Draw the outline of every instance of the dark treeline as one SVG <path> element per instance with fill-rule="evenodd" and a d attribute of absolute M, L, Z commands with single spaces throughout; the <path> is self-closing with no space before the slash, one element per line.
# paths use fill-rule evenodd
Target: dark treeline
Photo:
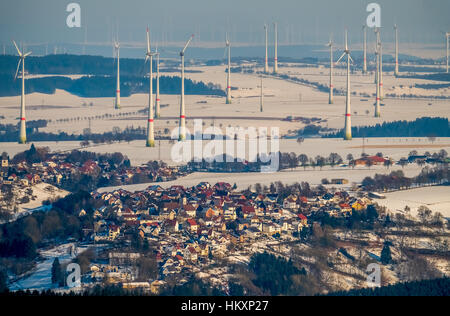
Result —
<path fill-rule="evenodd" d="M 100 207 L 99 201 L 94 200 L 88 192 L 82 191 L 69 195 L 53 203 L 51 212 L 37 212 L 13 222 L 4 224 L 0 226 L 0 258 L 9 257 L 31 259 L 35 258 L 37 255 L 36 249 L 44 245 L 50 241 L 58 241 L 73 238 L 80 241 L 83 236 L 83 229 L 92 229 L 94 220 L 93 215 L 94 209 Z M 87 216 L 78 217 L 79 212 L 82 208 L 87 212 Z"/>
<path fill-rule="evenodd" d="M 391 174 L 387 175 L 376 174 L 373 178 L 367 177 L 363 180 L 362 185 L 367 191 L 398 190 L 404 188 L 410 188 L 416 186 L 420 186 L 432 184 L 433 185 L 438 185 L 448 183 L 450 176 L 448 164 L 444 164 L 441 166 L 434 168 L 425 167 L 418 176 L 411 178 L 406 177 L 401 170 L 392 172 Z"/>
<path fill-rule="evenodd" d="M 442 278 L 440 279 L 426 280 L 402 283 L 383 287 L 358 289 L 347 291 L 333 292 L 326 295 L 328 296 L 440 296 L 445 297 L 450 295 L 450 278 Z M 72 292 L 63 294 L 54 292 L 50 290 L 44 291 L 22 291 L 10 292 L 6 291 L 1 295 L 18 297 L 25 296 L 136 296 L 144 294 L 138 291 L 131 291 L 122 289 L 119 285 L 102 287 L 97 286 L 82 293 L 76 293 Z M 179 296 L 200 296 L 213 295 L 217 296 L 224 295 L 219 289 L 212 288 L 205 284 L 200 280 L 192 280 L 182 285 L 177 287 L 175 293 L 164 293 L 165 295 L 176 294 Z M 238 296 L 242 295 L 242 287 L 236 284 L 230 284 L 230 296 Z"/>
<path fill-rule="evenodd" d="M 26 71 L 30 74 L 65 75 L 70 74 L 76 75 L 111 76 L 116 73 L 115 63 L 114 59 L 100 56 L 60 54 L 62 55 L 49 55 L 41 57 L 31 56 L 27 58 L 26 65 Z M 120 71 L 122 76 L 143 76 L 148 73 L 149 68 L 144 65 L 143 59 L 138 59 L 120 58 Z M 0 74 L 8 74 L 10 75 L 15 73 L 19 57 L 12 55 L 0 56 Z M 164 63 L 167 68 L 161 69 L 161 72 L 170 71 L 178 71 L 175 67 L 179 67 L 179 62 L 164 61 Z M 154 59 L 153 68 L 156 69 L 156 62 Z M 186 72 L 193 72 L 187 69 Z"/>
<path fill-rule="evenodd" d="M 98 97 L 114 97 L 116 80 L 115 76 L 85 76 L 78 79 L 73 79 L 66 77 L 53 76 L 49 77 L 26 79 L 25 90 L 27 94 L 36 92 L 40 93 L 51 94 L 55 93 L 55 89 L 60 89 L 81 97 L 91 98 Z M 137 93 L 148 93 L 149 87 L 149 78 L 145 77 L 131 76 L 127 76 L 121 75 L 121 94 L 124 98 Z M 226 96 L 219 86 L 210 83 L 196 82 L 189 79 L 185 79 L 185 93 L 192 95 L 213 95 Z M 14 80 L 13 73 L 10 74 L 0 74 L 0 97 L 21 95 L 21 80 Z M 160 92 L 163 94 L 179 94 L 181 90 L 181 78 L 174 76 L 160 76 Z M 156 77 L 153 81 L 154 92 L 156 92 Z"/>
<path fill-rule="evenodd" d="M 442 279 L 426 280 L 398 284 L 377 288 L 368 288 L 355 290 L 351 290 L 346 292 L 339 292 L 329 293 L 328 296 L 440 296 L 445 297 L 450 295 L 450 278 L 440 278 Z"/>
<path fill-rule="evenodd" d="M 443 81 L 450 82 L 450 74 L 443 72 L 437 72 L 439 73 L 429 74 L 410 74 L 400 75 L 399 78 L 418 79 L 428 80 L 439 81 Z M 440 70 L 436 70 L 434 71 L 438 71 Z"/>
<path fill-rule="evenodd" d="M 124 141 L 141 140 L 145 139 L 146 128 L 136 127 L 128 127 L 123 130 L 115 132 L 96 133 L 74 134 L 69 134 L 65 132 L 61 132 L 57 134 L 53 133 L 40 132 L 35 128 L 27 126 L 27 138 L 29 142 L 38 141 L 83 141 L 88 146 L 90 142 L 95 143 L 105 143 L 117 141 Z M 9 125 L 4 125 L 0 124 L 0 131 L 4 132 L 0 134 L 0 142 L 17 142 L 19 130 L 17 125 L 7 124 Z"/>
<path fill-rule="evenodd" d="M 450 131 L 449 122 L 448 118 L 436 118 L 422 117 L 424 118 L 419 118 L 414 121 L 403 121 L 385 122 L 374 126 L 354 127 L 352 129 L 353 137 L 359 138 L 364 137 L 427 137 L 431 136 L 438 137 L 450 137 Z M 336 133 L 327 134 L 322 137 L 326 138 L 339 138 L 343 137 L 343 130 Z"/>

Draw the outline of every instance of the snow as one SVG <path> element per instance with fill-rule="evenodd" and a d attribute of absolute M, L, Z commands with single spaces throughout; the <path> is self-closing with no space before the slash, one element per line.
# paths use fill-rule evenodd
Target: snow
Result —
<path fill-rule="evenodd" d="M 439 186 L 435 187 L 427 187 L 384 194 L 387 198 L 384 200 L 377 200 L 378 204 L 385 206 L 393 212 L 403 211 L 406 205 L 410 207 L 412 216 L 417 216 L 417 209 L 421 206 L 426 206 L 434 212 L 440 212 L 445 217 L 450 218 L 450 186 Z"/>
<path fill-rule="evenodd" d="M 45 290 L 55 288 L 51 281 L 51 271 L 53 262 L 55 258 L 58 258 L 61 264 L 69 262 L 76 257 L 70 255 L 70 251 L 73 246 L 76 246 L 72 243 L 66 243 L 68 244 L 63 244 L 48 250 L 44 250 L 40 251 L 40 255 L 44 258 L 44 261 L 38 263 L 32 273 L 24 278 L 13 283 L 9 287 L 10 291 L 25 290 L 27 289 L 32 290 Z M 87 249 L 85 248 L 76 248 L 76 253 L 80 253 Z"/>
<path fill-rule="evenodd" d="M 154 184 L 158 184 L 165 189 L 173 185 L 181 185 L 187 187 L 194 186 L 201 182 L 205 181 L 214 184 L 218 182 L 227 182 L 231 184 L 237 183 L 238 189 L 245 189 L 258 183 L 269 186 L 273 182 L 280 181 L 285 184 L 292 184 L 305 181 L 314 186 L 321 184 L 321 180 L 324 178 L 332 179 L 337 178 L 344 178 L 349 180 L 349 184 L 345 185 L 332 185 L 335 187 L 349 187 L 354 183 L 360 183 L 365 177 L 369 176 L 373 177 L 376 174 L 388 174 L 395 170 L 403 170 L 406 176 L 417 176 L 420 172 L 421 168 L 415 165 L 411 165 L 403 169 L 399 167 L 393 167 L 387 170 L 385 167 L 359 168 L 352 169 L 339 167 L 331 168 L 327 166 L 324 170 L 308 168 L 305 172 L 301 167 L 294 171 L 287 170 L 275 173 L 202 173 L 196 172 L 173 181 L 165 182 L 130 185 L 124 185 L 116 187 L 99 188 L 98 192 L 110 192 L 120 188 L 127 190 L 131 192 L 137 191 L 141 191 Z"/>

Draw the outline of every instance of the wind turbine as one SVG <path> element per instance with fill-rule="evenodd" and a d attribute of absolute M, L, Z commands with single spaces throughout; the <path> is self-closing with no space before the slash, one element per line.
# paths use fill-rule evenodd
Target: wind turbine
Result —
<path fill-rule="evenodd" d="M 120 44 L 118 41 L 114 41 L 114 46 L 116 54 L 117 62 L 117 72 L 116 89 L 115 108 L 116 109 L 120 109 Z"/>
<path fill-rule="evenodd" d="M 278 73 L 278 31 L 277 24 L 275 21 L 274 26 L 274 68 L 273 73 L 276 74 Z"/>
<path fill-rule="evenodd" d="M 226 38 L 226 45 L 228 52 L 228 61 L 227 80 L 227 87 L 226 104 L 230 104 L 232 103 L 231 98 L 231 46 L 227 33 Z"/>
<path fill-rule="evenodd" d="M 398 32 L 398 27 L 395 23 L 394 27 L 395 35 L 395 69 L 394 74 L 397 78 L 399 74 L 399 49 Z"/>
<path fill-rule="evenodd" d="M 184 73 L 185 69 L 184 61 L 185 51 L 192 40 L 194 36 L 195 35 L 191 35 L 191 36 L 180 53 L 181 61 L 181 89 L 180 108 L 180 112 L 179 133 L 179 141 L 182 141 L 186 139 L 185 114 L 185 104 L 184 87 L 185 75 Z"/>
<path fill-rule="evenodd" d="M 446 72 L 449 73 L 449 43 L 450 33 L 446 33 L 445 36 L 446 34 Z"/>
<path fill-rule="evenodd" d="M 149 80 L 150 84 L 149 93 L 149 106 L 148 117 L 147 132 L 147 136 L 146 147 L 155 147 L 154 132 L 154 117 L 153 94 L 153 72 L 152 68 L 153 64 L 153 57 L 156 54 L 151 52 L 150 41 L 150 36 L 148 26 L 147 28 L 147 49 L 145 57 L 145 62 L 150 59 L 150 65 Z"/>
<path fill-rule="evenodd" d="M 363 61 L 363 74 L 366 74 L 367 72 L 367 34 L 366 25 L 363 25 Z"/>
<path fill-rule="evenodd" d="M 263 76 L 261 73 L 260 80 L 260 112 L 263 112 L 264 99 L 263 84 Z"/>
<path fill-rule="evenodd" d="M 264 24 L 265 36 L 265 57 L 264 72 L 267 74 L 269 72 L 268 61 L 268 29 L 267 24 Z"/>
<path fill-rule="evenodd" d="M 376 96 L 375 111 L 374 116 L 377 118 L 381 117 L 380 100 L 381 100 L 380 89 L 381 91 L 380 86 L 378 83 L 380 79 L 380 60 L 381 54 L 380 56 L 381 48 L 381 42 L 377 42 L 375 49 L 376 61 Z"/>
<path fill-rule="evenodd" d="M 333 43 L 332 38 L 330 35 L 330 40 L 328 44 L 327 45 L 330 49 L 330 71 L 329 98 L 329 104 L 333 104 L 334 102 L 333 89 L 334 91 L 333 80 L 334 63 L 333 56 Z"/>
<path fill-rule="evenodd" d="M 376 44 L 379 50 L 378 52 L 379 54 L 379 67 L 378 65 L 377 70 L 375 73 L 375 82 L 379 82 L 378 83 L 380 87 L 380 95 L 381 101 L 383 98 L 383 67 L 382 69 L 383 63 L 383 56 L 381 39 L 381 35 L 380 28 L 375 28 L 374 33 L 375 31 L 376 39 Z M 378 71 L 379 73 L 376 72 Z"/>
<path fill-rule="evenodd" d="M 157 64 L 157 71 L 156 90 L 156 112 L 155 116 L 156 118 L 160 118 L 161 114 L 160 116 L 160 54 L 158 51 L 158 49 L 156 49 L 156 53 L 157 61 L 156 66 Z"/>
<path fill-rule="evenodd" d="M 25 68 L 24 64 L 25 62 L 25 58 L 29 56 L 32 52 L 31 51 L 27 53 L 22 53 L 19 49 L 14 40 L 13 42 L 15 47 L 17 51 L 20 58 L 14 78 L 15 78 L 16 80 L 20 66 L 21 62 L 22 64 L 22 78 L 21 101 L 20 120 L 19 143 L 20 144 L 25 144 L 27 140 L 26 135 L 26 129 L 25 106 Z"/>
<path fill-rule="evenodd" d="M 346 104 L 345 123 L 344 140 L 351 140 L 352 138 L 351 123 L 351 93 L 350 88 L 351 90 L 350 81 L 350 62 L 354 62 L 350 55 L 350 51 L 348 45 L 348 33 L 346 29 L 345 34 L 345 48 L 344 52 L 340 58 L 338 59 L 337 63 L 339 63 L 346 54 L 347 58 L 347 83 Z"/>

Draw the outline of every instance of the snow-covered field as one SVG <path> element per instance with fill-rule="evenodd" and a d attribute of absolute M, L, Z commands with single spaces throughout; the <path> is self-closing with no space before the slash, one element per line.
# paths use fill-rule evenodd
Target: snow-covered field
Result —
<path fill-rule="evenodd" d="M 71 254 L 71 248 L 75 246 L 72 242 L 67 244 L 63 244 L 49 250 L 44 250 L 40 251 L 40 255 L 45 259 L 42 262 L 38 263 L 34 270 L 27 276 L 13 283 L 9 287 L 10 291 L 25 290 L 27 289 L 32 290 L 44 290 L 51 289 L 54 287 L 51 281 L 51 271 L 53 262 L 55 258 L 58 258 L 61 264 L 66 263 L 76 257 Z M 85 248 L 76 248 L 76 253 L 80 253 L 87 249 Z"/>
<path fill-rule="evenodd" d="M 58 188 L 52 185 L 45 183 L 39 183 L 30 187 L 33 191 L 33 195 L 37 198 L 34 200 L 30 200 L 30 202 L 25 204 L 21 204 L 19 207 L 20 211 L 28 211 L 37 208 L 41 206 L 43 201 L 50 199 L 55 199 L 62 198 L 69 194 L 69 192 Z"/>
<path fill-rule="evenodd" d="M 321 184 L 321 180 L 325 178 L 329 180 L 343 178 L 349 180 L 349 184 L 345 185 L 332 185 L 335 187 L 349 187 L 354 183 L 360 183 L 365 177 L 377 174 L 387 174 L 395 170 L 403 170 L 406 176 L 412 177 L 420 173 L 421 168 L 415 165 L 411 165 L 403 169 L 399 167 L 393 167 L 389 170 L 384 167 L 379 166 L 375 166 L 370 169 L 361 167 L 353 169 L 337 167 L 334 168 L 326 167 L 322 170 L 309 168 L 305 171 L 301 167 L 294 171 L 288 170 L 275 173 L 201 173 L 197 172 L 178 179 L 174 181 L 154 183 L 165 188 L 174 185 L 182 185 L 186 187 L 194 186 L 201 182 L 205 181 L 214 184 L 218 182 L 227 182 L 231 184 L 236 183 L 238 189 L 245 189 L 258 183 L 269 186 L 270 183 L 280 181 L 285 184 L 292 184 L 304 181 L 308 182 L 314 186 Z M 125 185 L 117 187 L 99 188 L 98 192 L 106 192 L 121 188 L 125 189 L 132 192 L 143 190 L 153 184 L 137 184 L 135 185 Z"/>
<path fill-rule="evenodd" d="M 397 160 L 403 157 L 407 157 L 412 150 L 417 150 L 420 154 L 429 151 L 430 153 L 439 152 L 442 148 L 450 152 L 450 138 L 439 138 L 432 143 L 426 138 L 382 138 L 358 139 L 356 138 L 351 141 L 344 141 L 340 139 L 306 139 L 303 143 L 299 144 L 296 140 L 290 139 L 281 139 L 279 147 L 280 151 L 284 153 L 288 153 L 293 152 L 297 154 L 305 154 L 309 157 L 314 158 L 318 155 L 327 156 L 332 152 L 337 153 L 345 160 L 349 152 L 356 158 L 360 157 L 363 150 L 370 155 L 374 155 L 380 152 L 387 156 Z M 133 165 L 140 165 L 152 160 L 162 160 L 171 165 L 177 165 L 170 154 L 173 146 L 169 141 L 161 141 L 161 149 L 158 141 L 155 148 L 149 148 L 145 147 L 145 141 L 141 141 L 135 141 L 91 146 L 82 150 L 100 153 L 105 153 L 120 152 L 129 157 Z M 62 151 L 80 148 L 79 142 L 34 142 L 35 146 L 42 147 L 48 147 L 53 151 Z M 6 151 L 11 156 L 23 151 L 29 149 L 29 144 L 23 145 L 15 143 L 0 143 L 0 152 Z M 211 141 L 203 140 L 203 146 L 205 146 Z M 248 142 L 245 147 L 248 151 Z"/>
<path fill-rule="evenodd" d="M 385 206 L 394 212 L 403 211 L 406 205 L 411 208 L 411 216 L 417 216 L 417 209 L 421 206 L 425 206 L 434 212 L 439 212 L 444 215 L 444 217 L 450 218 L 450 186 L 439 186 L 437 187 L 428 187 L 390 193 L 385 194 L 387 198 L 384 200 L 377 200 L 378 204 Z"/>
<path fill-rule="evenodd" d="M 192 118 L 205 118 L 206 127 L 212 124 L 227 126 L 279 126 L 282 135 L 305 126 L 301 123 L 280 121 L 288 116 L 318 117 L 327 121 L 320 125 L 331 128 L 342 128 L 344 123 L 345 97 L 336 96 L 334 105 L 328 105 L 328 94 L 300 84 L 269 77 L 264 79 L 265 94 L 264 113 L 259 112 L 259 79 L 257 75 L 232 73 L 232 86 L 238 89 L 233 91 L 233 104 L 225 106 L 225 98 L 210 96 L 186 96 L 187 127 L 192 126 Z M 113 98 L 81 98 L 58 89 L 54 95 L 33 93 L 26 96 L 27 112 L 27 120 L 52 119 L 48 127 L 40 130 L 47 132 L 83 133 L 84 129 L 91 127 L 92 132 L 111 131 L 113 127 L 124 128 L 128 126 L 146 127 L 146 117 L 142 115 L 117 116 L 108 118 L 94 118 L 106 114 L 133 113 L 146 107 L 148 103 L 148 94 L 139 94 L 121 98 L 122 110 L 113 110 Z M 382 118 L 373 118 L 373 100 L 352 96 L 353 125 L 372 125 L 386 121 L 401 120 L 413 120 L 422 116 L 441 117 L 450 117 L 449 107 L 450 101 L 446 100 L 437 101 L 386 99 L 382 108 Z M 390 73 L 385 73 L 384 78 L 385 93 L 412 93 L 425 96 L 430 95 L 450 96 L 449 88 L 435 90 L 423 90 L 410 87 L 417 83 L 442 83 L 437 81 L 432 81 L 405 79 L 397 79 Z M 155 133 L 176 127 L 179 114 L 179 95 L 161 95 L 162 111 L 162 118 L 155 121 Z M 225 66 L 190 67 L 190 69 L 203 71 L 199 73 L 187 73 L 185 77 L 198 81 L 217 83 L 224 88 L 226 79 Z M 328 85 L 328 68 L 310 68 L 280 67 L 280 73 Z M 16 123 L 19 112 L 20 97 L 0 97 L 0 111 L 5 118 L 1 123 Z M 352 87 L 354 91 L 372 94 L 376 91 L 372 75 L 362 75 L 357 73 L 352 76 Z M 336 69 L 335 85 L 336 89 L 346 89 L 345 77 L 342 69 Z M 55 122 L 56 119 L 79 117 L 83 119 L 66 122 Z M 167 73 L 166 75 L 180 75 L 177 73 Z M 91 123 L 86 118 L 92 118 Z"/>

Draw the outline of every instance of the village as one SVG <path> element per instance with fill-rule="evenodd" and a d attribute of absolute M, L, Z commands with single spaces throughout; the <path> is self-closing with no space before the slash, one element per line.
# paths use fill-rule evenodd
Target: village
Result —
<path fill-rule="evenodd" d="M 61 191 L 60 196 L 55 193 L 65 187 L 65 183 L 87 176 L 98 179 L 99 174 L 108 179 L 115 178 L 117 184 L 161 182 L 161 185 L 151 184 L 146 189 L 132 192 L 122 188 L 101 192 L 95 187 L 85 187 L 92 202 L 85 207 L 67 204 L 67 208 L 77 220 L 82 234 L 75 244 L 91 250 L 73 256 L 75 261 L 83 262 L 82 288 L 90 288 L 96 285 L 117 284 L 124 288 L 158 295 L 168 283 L 183 282 L 192 274 L 226 291 L 234 276 L 229 267 L 235 264 L 247 264 L 254 254 L 266 252 L 287 258 L 296 258 L 306 268 L 309 264 L 305 254 L 298 255 L 298 251 L 313 250 L 311 240 L 318 237 L 345 243 L 356 241 L 351 228 L 349 236 L 344 228 L 364 219 L 374 225 L 381 226 L 397 217 L 376 202 L 384 198 L 382 193 L 367 191 L 361 186 L 350 185 L 347 179 L 324 179 L 321 186 L 311 189 L 306 181 L 289 186 L 276 182 L 264 187 L 258 184 L 246 190 L 238 190 L 235 184 L 220 182 L 213 184 L 203 181 L 192 187 L 173 185 L 163 187 L 163 183 L 190 172 L 184 167 L 169 167 L 157 162 L 152 162 L 140 167 L 131 167 L 124 157 L 113 154 L 106 157 L 84 154 L 71 163 L 76 152 L 52 154 L 45 153 L 45 158 L 33 163 L 33 156 L 42 153 L 42 148 L 32 148 L 23 155 L 15 156 L 12 162 L 5 153 L 2 157 L 1 181 L 2 203 L 6 209 L 11 209 L 11 199 L 23 204 L 34 198 L 32 189 L 41 184 L 52 193 L 36 211 L 50 211 L 56 206 L 67 203 L 63 198 L 71 196 L 69 191 Z M 347 168 L 380 166 L 388 168 L 393 165 L 445 163 L 446 154 L 420 155 L 414 151 L 409 157 L 396 162 L 381 155 L 365 156 L 349 161 Z M 385 239 L 369 229 L 362 241 L 356 238 L 357 242 L 374 242 L 365 251 L 366 258 L 378 261 Z M 349 277 L 349 289 L 364 278 L 364 269 L 351 264 L 342 270 L 332 272 Z M 341 247 L 338 252 L 343 259 L 354 258 L 355 249 Z M 323 229 L 322 225 L 333 225 L 338 228 L 332 234 Z M 282 158 L 281 166 L 290 167 L 289 162 Z M 436 250 L 436 243 L 430 243 L 429 247 Z M 335 159 L 337 164 L 344 164 L 342 159 Z M 336 289 L 346 288 L 340 284 Z M 144 176 L 136 180 L 136 175 Z M 69 237 L 66 242 L 75 240 Z"/>

